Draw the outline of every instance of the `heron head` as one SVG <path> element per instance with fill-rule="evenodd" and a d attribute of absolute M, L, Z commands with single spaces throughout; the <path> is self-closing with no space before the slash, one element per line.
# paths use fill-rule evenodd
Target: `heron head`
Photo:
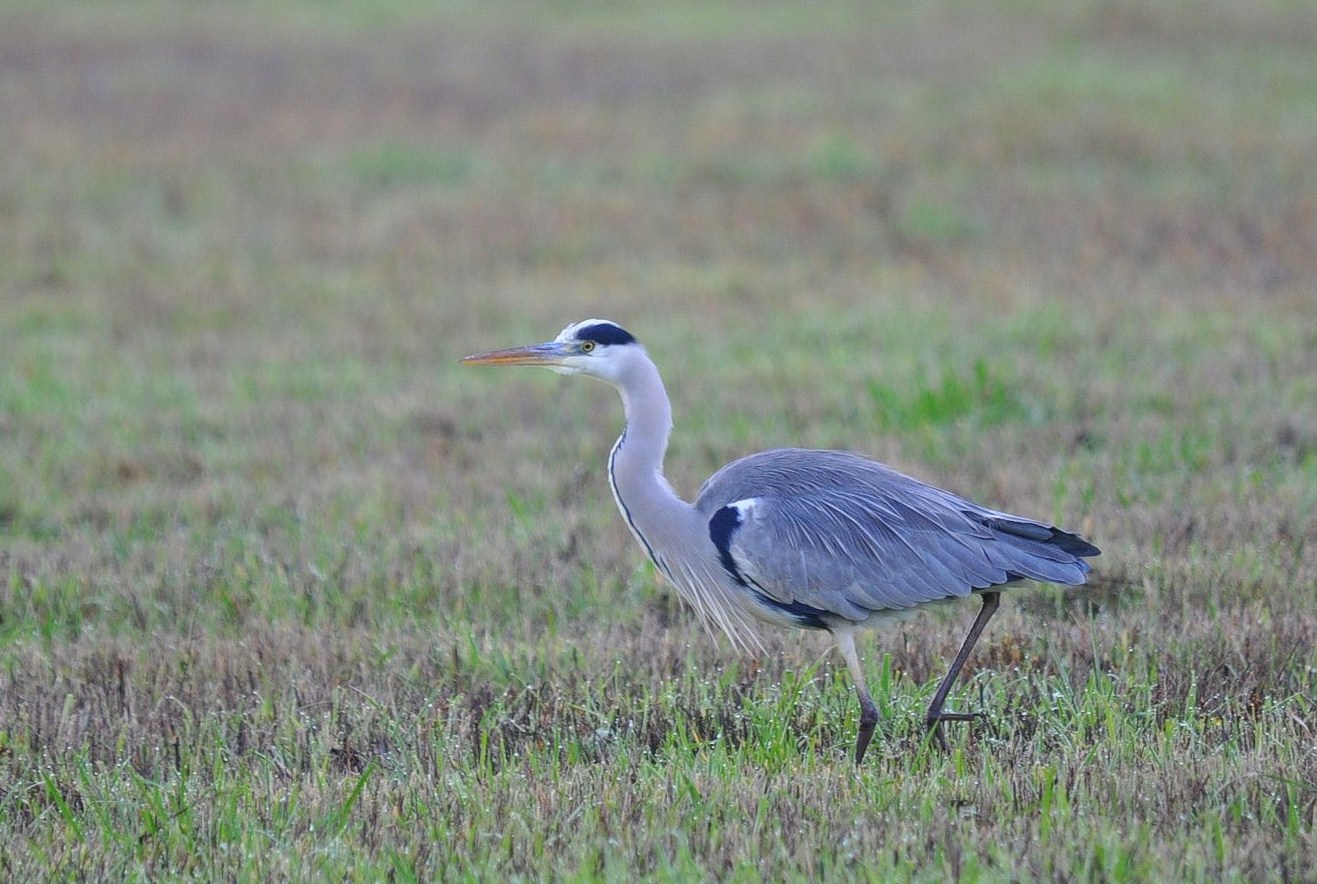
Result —
<path fill-rule="evenodd" d="M 640 348 L 636 338 L 614 322 L 600 319 L 588 319 L 566 326 L 553 341 L 540 344 L 496 350 L 466 357 L 460 362 L 473 365 L 534 365 L 543 366 L 561 374 L 584 374 L 615 382 L 620 378 L 629 356 Z"/>

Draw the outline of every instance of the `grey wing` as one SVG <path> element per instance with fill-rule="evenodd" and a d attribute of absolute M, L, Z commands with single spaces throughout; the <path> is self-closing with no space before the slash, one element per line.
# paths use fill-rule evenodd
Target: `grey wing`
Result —
<path fill-rule="evenodd" d="M 761 595 L 764 601 L 797 616 L 831 614 L 858 621 L 877 611 L 901 610 L 931 601 L 965 596 L 975 591 L 1025 578 L 1071 585 L 1083 583 L 1089 568 L 1083 557 L 1097 555 L 1099 550 L 1077 537 L 1043 523 L 990 510 L 852 453 L 786 449 L 767 452 L 733 463 L 708 480 L 695 505 L 710 518 L 710 532 L 724 566 L 739 582 Z"/>

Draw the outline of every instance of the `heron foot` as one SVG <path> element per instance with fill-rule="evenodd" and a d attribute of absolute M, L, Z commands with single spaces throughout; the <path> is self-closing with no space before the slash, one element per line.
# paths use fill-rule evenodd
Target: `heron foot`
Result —
<path fill-rule="evenodd" d="M 944 752 L 949 751 L 944 737 L 939 726 L 943 721 L 968 722 L 983 718 L 985 714 L 979 711 L 971 712 L 939 712 L 929 714 L 926 718 L 926 724 L 929 736 L 935 739 L 940 750 Z"/>

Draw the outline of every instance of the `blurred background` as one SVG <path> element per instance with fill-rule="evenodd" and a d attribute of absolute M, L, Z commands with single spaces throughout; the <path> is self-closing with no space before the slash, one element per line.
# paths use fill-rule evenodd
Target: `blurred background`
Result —
<path fill-rule="evenodd" d="M 455 365 L 468 352 L 551 339 L 565 323 L 595 315 L 618 321 L 644 341 L 666 377 L 677 417 L 668 473 L 687 497 L 724 461 L 779 444 L 856 449 L 996 507 L 1064 522 L 1105 549 L 1093 592 L 1064 596 L 1026 589 L 986 634 L 975 659 L 1083 682 L 1092 671 L 1155 673 L 1156 708 L 1226 721 L 1255 697 L 1295 697 L 1311 687 L 1317 443 L 1317 19 L 1307 4 L 1286 2 L 673 2 L 98 2 L 0 7 L 0 639 L 2 755 L 18 777 L 56 745 L 100 763 L 163 771 L 179 715 L 154 703 L 162 692 L 186 699 L 201 733 L 221 708 L 241 717 L 245 742 L 313 762 L 386 737 L 336 691 L 387 693 L 392 716 L 447 708 L 443 741 L 490 738 L 471 684 L 493 683 L 486 707 L 527 671 L 607 673 L 616 661 L 648 692 L 688 666 L 718 668 L 731 657 L 657 583 L 612 508 L 603 462 L 622 419 L 612 392 L 537 372 L 478 372 Z M 964 631 L 959 619 L 933 616 L 914 632 L 876 641 L 907 691 L 936 677 Z M 824 653 L 816 638 L 770 634 L 765 684 Z M 1197 668 L 1220 659 L 1218 705 L 1202 711 Z M 792 725 L 831 746 L 849 744 L 840 719 Z M 598 725 L 560 707 L 554 727 L 589 735 Z M 281 711 L 328 716 L 313 740 Z M 515 750 L 535 741 L 494 729 Z"/>
<path fill-rule="evenodd" d="M 506 519 L 506 495 L 525 499 L 534 533 L 564 531 L 547 495 L 583 495 L 589 526 L 609 537 L 585 556 L 611 570 L 634 555 L 607 503 L 601 462 L 620 420 L 611 395 L 561 386 L 548 377 L 478 377 L 453 365 L 466 352 L 550 338 L 567 322 L 595 315 L 619 320 L 649 344 L 675 395 L 674 480 L 688 495 L 716 465 L 750 450 L 784 444 L 856 448 L 1017 508 L 1082 521 L 1096 503 L 1157 502 L 1221 480 L 1225 463 L 1311 463 L 1317 215 L 1317 73 L 1312 16 L 1288 3 L 849 4 L 740 3 L 488 5 L 384 3 L 10 5 L 0 40 L 2 130 L 0 512 L 11 573 L 74 585 L 92 623 L 118 622 L 126 568 L 150 569 L 161 583 L 191 583 L 209 547 L 251 546 L 296 567 L 365 556 L 353 531 L 431 543 Z M 514 552 L 426 551 L 443 595 Z M 209 609 L 206 592 L 162 585 L 161 617 Z M 1118 550 L 1150 542 L 1138 532 L 1113 544 Z M 1172 507 L 1151 521 L 1197 518 Z"/>

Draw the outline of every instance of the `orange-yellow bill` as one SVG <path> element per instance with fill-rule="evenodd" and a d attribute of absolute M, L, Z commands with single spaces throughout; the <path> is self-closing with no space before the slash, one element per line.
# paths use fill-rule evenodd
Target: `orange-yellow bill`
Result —
<path fill-rule="evenodd" d="M 542 344 L 501 349 L 465 357 L 460 361 L 464 364 L 477 365 L 550 365 L 558 363 L 568 352 L 563 344 L 556 342 L 549 342 Z"/>

